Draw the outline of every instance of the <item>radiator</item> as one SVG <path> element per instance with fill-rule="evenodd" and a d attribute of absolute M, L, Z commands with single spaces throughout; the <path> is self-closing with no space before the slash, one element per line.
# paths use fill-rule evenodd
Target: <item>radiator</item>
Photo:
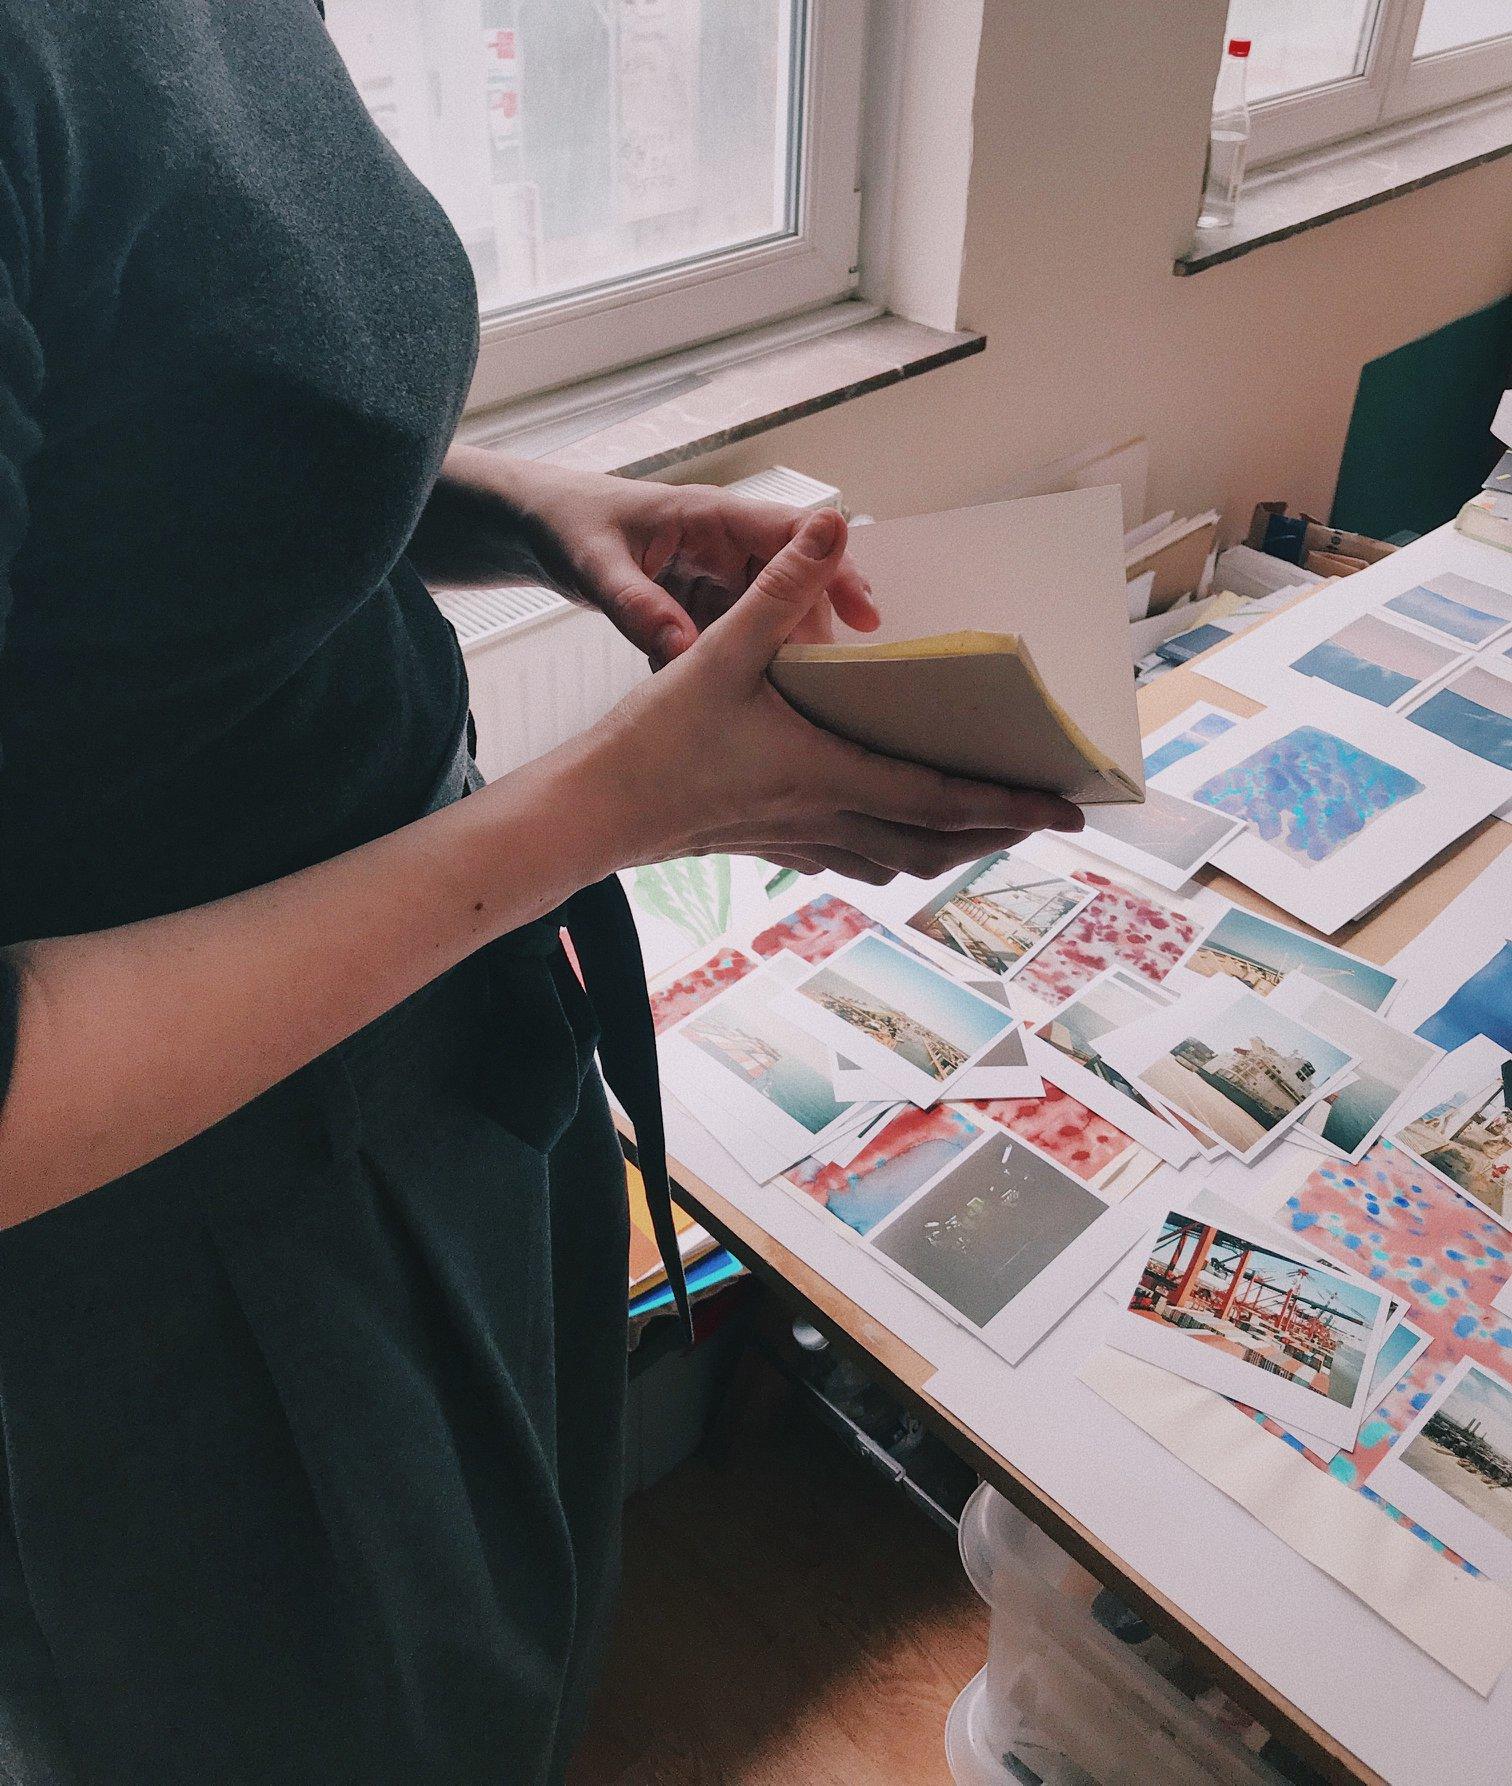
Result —
<path fill-rule="evenodd" d="M 648 670 L 644 658 L 599 614 L 573 606 L 546 589 L 526 587 L 449 592 L 435 598 L 457 633 L 470 676 L 472 709 L 479 733 L 478 762 L 490 781 L 541 755 L 594 723 Z M 731 483 L 730 492 L 804 511 L 841 504 L 839 489 L 779 464 Z"/>
<path fill-rule="evenodd" d="M 478 730 L 478 762 L 490 781 L 543 754 L 594 723 L 647 671 L 645 659 L 599 614 L 573 606 L 544 588 L 503 588 L 444 593 L 436 601 L 457 631 L 469 675 L 472 710 Z"/>

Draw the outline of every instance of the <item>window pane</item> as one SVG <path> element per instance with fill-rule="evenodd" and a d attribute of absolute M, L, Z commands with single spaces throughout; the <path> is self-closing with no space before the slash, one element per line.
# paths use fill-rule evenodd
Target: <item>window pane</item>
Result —
<path fill-rule="evenodd" d="M 1252 40 L 1247 90 L 1250 103 L 1302 92 L 1357 77 L 1364 72 L 1381 0 L 1229 0 L 1228 35 Z"/>
<path fill-rule="evenodd" d="M 1512 34 L 1512 0 L 1426 0 L 1414 48 L 1414 57 L 1420 57 L 1488 41 Z"/>
<path fill-rule="evenodd" d="M 372 114 L 401 154 L 446 208 L 473 261 L 484 312 L 500 311 L 794 232 L 805 0 L 327 0 L 329 27 Z"/>

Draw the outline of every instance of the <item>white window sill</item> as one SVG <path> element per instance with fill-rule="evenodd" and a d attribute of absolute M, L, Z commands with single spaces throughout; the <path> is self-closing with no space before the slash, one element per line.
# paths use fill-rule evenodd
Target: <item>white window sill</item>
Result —
<path fill-rule="evenodd" d="M 1233 226 L 1196 232 L 1193 247 L 1174 264 L 1177 275 L 1190 275 L 1235 259 L 1254 250 L 1512 153 L 1512 94 L 1505 93 L 1425 119 L 1417 119 L 1266 168 L 1254 175 L 1243 191 Z"/>
<path fill-rule="evenodd" d="M 649 476 L 691 458 L 971 355 L 986 347 L 981 334 L 936 330 L 851 299 L 818 312 L 552 393 L 470 416 L 460 432 L 464 440 L 567 466 L 632 476 Z"/>

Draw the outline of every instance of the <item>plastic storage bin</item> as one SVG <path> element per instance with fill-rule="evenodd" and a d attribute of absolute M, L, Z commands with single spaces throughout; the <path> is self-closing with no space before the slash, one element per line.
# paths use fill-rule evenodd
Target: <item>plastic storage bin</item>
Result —
<path fill-rule="evenodd" d="M 946 1725 L 947 1758 L 957 1786 L 1152 1786 L 1277 1786 L 1280 1776 L 1126 1645 L 1100 1626 L 1090 1613 L 1093 1579 L 989 1485 L 982 1484 L 967 1503 L 960 1525 L 960 1549 L 968 1577 L 991 1609 L 988 1661 L 957 1698 Z"/>

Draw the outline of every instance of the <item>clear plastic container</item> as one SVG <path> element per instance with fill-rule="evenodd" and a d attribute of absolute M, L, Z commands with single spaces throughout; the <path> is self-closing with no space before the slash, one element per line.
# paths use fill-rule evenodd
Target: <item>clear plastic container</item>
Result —
<path fill-rule="evenodd" d="M 1244 177 L 1250 134 L 1250 122 L 1246 86 L 1251 40 L 1237 38 L 1229 40 L 1215 91 L 1202 204 L 1197 226 L 1201 229 L 1225 228 L 1233 224 Z"/>
<path fill-rule="evenodd" d="M 1258 1786 L 1277 1786 L 1279 1776 L 1131 1649 L 1098 1624 L 1089 1611 L 1096 1584 L 1059 1547 L 985 1483 L 969 1500 L 960 1525 L 960 1551 L 968 1576 L 991 1609 L 988 1663 L 958 1696 L 946 1727 L 947 1758 L 957 1786 L 1017 1786 L 1037 1778 L 1048 1786 Z"/>

